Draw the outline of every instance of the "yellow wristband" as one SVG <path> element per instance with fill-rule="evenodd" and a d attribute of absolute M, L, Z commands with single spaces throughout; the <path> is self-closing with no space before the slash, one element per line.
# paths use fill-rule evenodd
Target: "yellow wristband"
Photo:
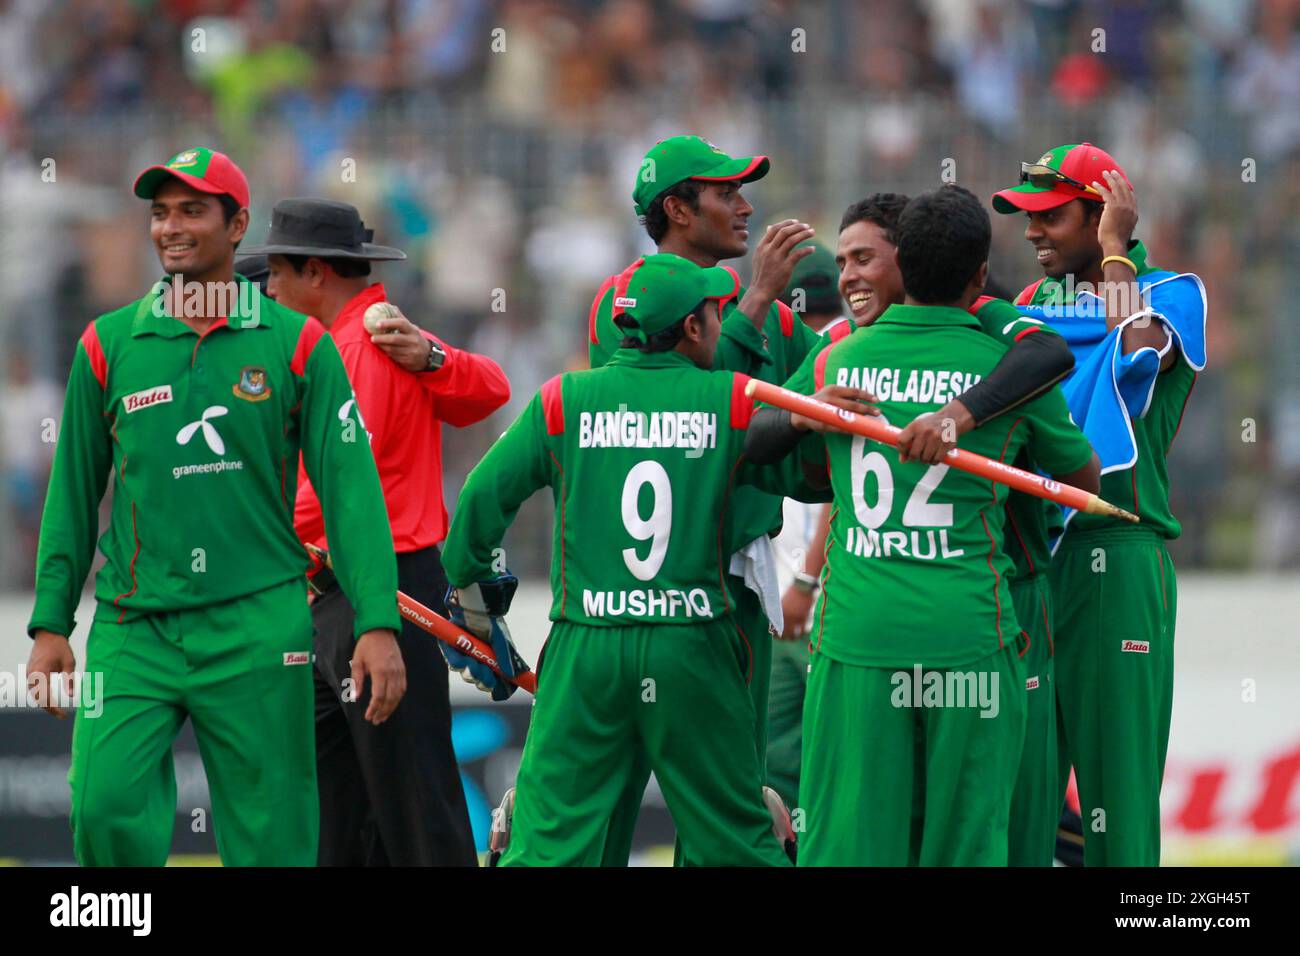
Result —
<path fill-rule="evenodd" d="M 1118 262 L 1127 265 L 1133 271 L 1136 277 L 1137 272 L 1137 268 L 1134 262 L 1125 256 L 1112 255 L 1104 257 L 1100 266 L 1104 269 L 1107 264 L 1111 262 Z"/>

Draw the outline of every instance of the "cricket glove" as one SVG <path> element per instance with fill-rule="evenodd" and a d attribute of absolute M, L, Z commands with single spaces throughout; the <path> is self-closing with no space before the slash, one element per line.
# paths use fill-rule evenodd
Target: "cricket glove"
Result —
<path fill-rule="evenodd" d="M 489 644 L 502 673 L 513 679 L 529 669 L 516 649 L 504 618 L 518 585 L 517 577 L 507 572 L 492 579 L 460 589 L 453 587 L 448 590 L 446 600 L 450 620 Z M 507 700 L 517 688 L 515 684 L 502 679 L 487 665 L 441 642 L 440 647 L 450 668 L 459 672 L 464 680 L 491 695 L 494 701 Z"/>

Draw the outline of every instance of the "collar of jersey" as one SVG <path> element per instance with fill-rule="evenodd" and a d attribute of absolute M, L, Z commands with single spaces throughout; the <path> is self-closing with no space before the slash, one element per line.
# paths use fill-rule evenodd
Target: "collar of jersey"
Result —
<path fill-rule="evenodd" d="M 1147 260 L 1148 252 L 1142 242 L 1138 240 L 1130 240 L 1126 255 L 1135 264 L 1137 277 L 1155 270 Z M 1040 283 L 1034 298 L 1037 300 L 1046 295 L 1054 286 L 1063 284 L 1061 279 L 1048 277 Z"/>
<path fill-rule="evenodd" d="M 665 352 L 647 353 L 637 349 L 625 348 L 620 348 L 611 357 L 605 365 L 614 365 L 644 368 L 679 367 L 697 368 L 691 360 L 681 353 L 671 350 Z"/>
<path fill-rule="evenodd" d="M 965 326 L 979 329 L 980 325 L 978 320 L 966 310 L 953 307 L 920 305 L 892 304 L 876 320 L 873 326 L 893 324 L 931 326 Z"/>
<path fill-rule="evenodd" d="M 330 329 L 332 335 L 336 336 L 345 328 L 360 317 L 364 316 L 365 311 L 373 304 L 387 301 L 385 287 L 380 283 L 376 282 L 368 286 L 357 294 L 345 304 L 336 317 Z"/>
<path fill-rule="evenodd" d="M 184 323 L 168 315 L 154 315 L 154 304 L 160 296 L 158 289 L 159 283 L 170 285 L 171 276 L 165 276 L 153 285 L 149 293 L 139 301 L 132 325 L 132 336 L 154 334 L 167 338 L 198 334 Z M 245 317 L 239 303 L 247 293 L 242 292 L 236 298 L 235 307 L 225 323 L 226 327 L 236 330 L 269 326 L 272 310 L 268 307 L 273 300 L 268 300 L 261 305 L 257 323 L 242 321 Z M 236 280 L 242 284 L 251 284 L 245 277 L 236 274 Z M 253 296 L 261 296 L 260 289 L 253 285 Z"/>

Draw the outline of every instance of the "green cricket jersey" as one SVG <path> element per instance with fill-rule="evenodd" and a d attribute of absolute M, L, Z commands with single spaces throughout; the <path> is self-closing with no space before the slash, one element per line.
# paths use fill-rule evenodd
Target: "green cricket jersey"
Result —
<path fill-rule="evenodd" d="M 345 369 L 321 323 L 282 307 L 239 276 L 239 295 L 228 315 L 201 336 L 163 310 L 158 290 L 89 324 L 76 348 L 41 528 L 35 608 L 28 627 L 71 635 L 74 612 L 94 553 L 99 506 L 111 470 L 114 485 L 110 523 L 98 546 L 107 561 L 96 577 L 96 599 L 122 622 L 143 614 L 196 608 L 241 597 L 304 575 L 310 562 L 292 527 L 299 455 L 321 497 L 337 574 L 356 611 L 356 631 L 399 627 L 395 558 L 378 476 Z"/>
<path fill-rule="evenodd" d="M 940 464 L 899 463 L 896 450 L 859 437 L 834 433 L 825 435 L 835 502 L 823 576 L 823 596 L 814 614 L 816 650 L 844 663 L 877 667 L 950 667 L 979 660 L 1015 640 L 1018 631 L 1006 581 L 1013 563 L 1002 547 L 1007 487 Z M 812 363 L 808 394 L 829 382 L 872 390 L 886 419 L 900 428 L 922 413 L 932 412 L 974 385 L 995 366 L 1008 347 L 982 331 L 980 320 L 962 309 L 893 305 L 870 327 L 858 330 L 823 351 Z M 1082 468 L 1092 456 L 1091 445 L 1070 419 L 1060 389 L 1054 389 L 960 437 L 958 447 L 1009 462 L 1024 448 L 1049 472 L 1060 473 Z"/>
<path fill-rule="evenodd" d="M 793 474 L 793 468 L 752 467 L 741 458 L 753 403 L 744 393 L 745 375 L 701 370 L 678 352 L 648 353 L 622 348 L 601 368 L 552 377 L 466 479 L 444 547 L 443 562 L 451 584 L 463 587 L 495 576 L 496 550 L 522 502 L 541 487 L 550 486 L 556 511 L 551 568 L 552 619 L 599 625 L 698 623 L 730 613 L 733 601 L 724 582 L 731 552 L 731 500 L 736 484 L 757 481 L 780 493 L 777 476 Z"/>
<path fill-rule="evenodd" d="M 761 332 L 737 306 L 746 289 L 738 285 L 737 296 L 723 304 L 721 331 L 713 366 L 714 370 L 737 372 L 771 383 L 782 383 L 798 368 L 808 354 L 820 347 L 822 337 L 808 328 L 788 306 L 778 301 L 770 306 Z M 755 487 L 741 487 L 737 491 L 732 507 L 736 518 L 729 547 L 734 551 L 760 536 L 780 528 L 782 500 Z M 612 310 L 621 277 L 630 275 L 635 264 L 619 276 L 612 276 L 599 288 L 589 313 L 589 360 L 593 368 L 604 366 L 618 349 L 625 333 L 613 323 Z"/>
<path fill-rule="evenodd" d="M 1100 497 L 1137 515 L 1142 526 L 1153 530 L 1169 539 L 1178 538 L 1182 528 L 1172 513 L 1169 501 L 1169 483 L 1166 459 L 1176 434 L 1197 374 L 1185 361 L 1176 361 L 1169 369 L 1158 374 L 1149 406 L 1143 416 L 1131 420 L 1137 448 L 1137 463 L 1131 468 L 1102 475 Z M 1034 305 L 1063 300 L 1062 282 L 1049 277 L 1025 289 L 1017 301 Z M 1127 524 L 1116 518 L 1080 513 L 1072 519 L 1072 528 L 1078 532 Z M 1147 261 L 1147 251 L 1141 242 L 1133 242 L 1127 254 L 1137 267 L 1138 276 L 1155 270 Z"/>
<path fill-rule="evenodd" d="M 1004 547 L 1013 560 L 1014 576 L 1021 577 L 1046 569 L 1050 557 L 1049 542 L 1049 529 L 1054 521 L 1059 526 L 1061 517 L 1059 508 L 1055 504 L 1024 493 L 1008 489 L 1007 504 L 1007 530 Z M 984 333 L 1008 348 L 1026 334 L 1059 334 L 1038 320 L 1025 317 L 1012 305 L 1004 300 L 986 296 L 980 298 L 970 309 Z M 815 355 L 846 335 L 837 327 L 838 337 L 825 337 L 813 354 L 785 384 L 786 388 L 809 394 L 816 389 L 812 387 Z M 1034 470 L 1034 465 L 1023 452 L 1014 464 L 1025 470 Z"/>

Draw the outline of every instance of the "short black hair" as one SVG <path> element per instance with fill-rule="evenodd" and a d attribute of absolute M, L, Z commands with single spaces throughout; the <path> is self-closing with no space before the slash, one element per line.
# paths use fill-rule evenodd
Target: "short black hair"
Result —
<path fill-rule="evenodd" d="M 371 263 L 367 260 L 359 260 L 347 258 L 334 258 L 323 256 L 315 256 L 327 264 L 337 274 L 342 278 L 365 277 L 371 275 Z M 300 274 L 311 256 L 296 254 L 284 254 L 284 258 L 288 261 L 295 273 Z"/>
<path fill-rule="evenodd" d="M 691 315 L 701 316 L 707 300 L 702 300 L 674 324 L 648 336 L 644 343 L 631 336 L 623 337 L 619 347 L 636 349 L 648 353 L 666 352 L 675 348 L 685 334 L 685 319 Z M 624 329 L 634 326 L 636 321 L 622 313 L 613 319 L 614 323 Z"/>
<path fill-rule="evenodd" d="M 645 227 L 652 241 L 658 244 L 667 233 L 669 224 L 664 208 L 664 201 L 669 197 L 681 198 L 694 211 L 699 211 L 699 197 L 705 184 L 699 181 L 687 179 L 674 185 L 659 195 L 651 202 L 643 219 Z"/>
<path fill-rule="evenodd" d="M 913 198 L 904 209 L 896 228 L 899 265 L 905 291 L 912 298 L 924 304 L 942 304 L 956 301 L 983 264 L 988 260 L 991 242 L 991 226 L 988 214 L 979 199 L 968 190 L 954 184 L 949 184 Z"/>
<path fill-rule="evenodd" d="M 241 208 L 237 200 L 228 194 L 223 193 L 217 195 L 217 199 L 222 210 L 224 223 L 227 227 Z M 240 242 L 235 242 L 235 247 L 237 250 Z"/>
<path fill-rule="evenodd" d="M 843 214 L 839 228 L 840 232 L 855 223 L 863 221 L 871 222 L 877 225 L 884 231 L 886 239 L 892 244 L 897 244 L 896 231 L 899 218 L 909 201 L 909 196 L 893 193 L 875 193 L 850 205 Z"/>

